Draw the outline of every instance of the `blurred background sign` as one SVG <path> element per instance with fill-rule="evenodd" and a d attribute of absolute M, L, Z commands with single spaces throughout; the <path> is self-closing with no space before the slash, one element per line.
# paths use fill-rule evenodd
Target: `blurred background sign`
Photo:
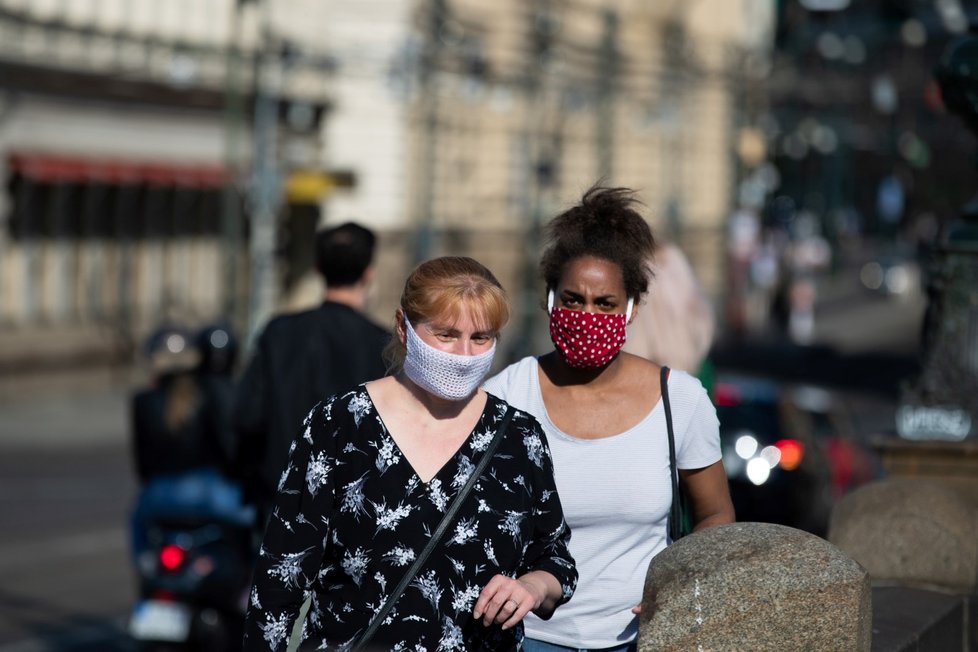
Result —
<path fill-rule="evenodd" d="M 335 173 L 312 170 L 294 170 L 287 177 L 285 181 L 285 197 L 288 202 L 299 204 L 317 204 L 327 198 L 329 194 L 338 188 L 350 189 L 354 187 L 353 175 L 349 173 Z"/>

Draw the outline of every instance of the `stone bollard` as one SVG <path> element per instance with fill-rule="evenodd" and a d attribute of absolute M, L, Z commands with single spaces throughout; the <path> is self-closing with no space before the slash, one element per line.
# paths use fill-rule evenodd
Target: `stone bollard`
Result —
<path fill-rule="evenodd" d="M 947 441 L 912 441 L 888 437 L 878 439 L 874 444 L 879 453 L 886 477 L 891 479 L 900 478 L 910 478 L 936 481 L 955 490 L 974 507 L 978 509 L 978 441 L 951 442 Z M 907 410 L 905 405 L 901 410 Z"/>
<path fill-rule="evenodd" d="M 651 562 L 646 579 L 638 642 L 638 651 L 688 650 L 699 651 L 746 650 L 869 651 L 872 633 L 871 592 L 868 573 L 840 550 L 819 537 L 789 527 L 763 523 L 737 523 L 710 528 L 686 537 L 660 553 Z"/>
<path fill-rule="evenodd" d="M 832 513 L 828 536 L 829 540 L 866 568 L 875 585 L 896 585 L 948 591 L 961 594 L 978 593 L 978 511 L 956 491 L 942 483 L 931 480 L 900 478 L 880 481 L 861 487 L 838 503 Z"/>

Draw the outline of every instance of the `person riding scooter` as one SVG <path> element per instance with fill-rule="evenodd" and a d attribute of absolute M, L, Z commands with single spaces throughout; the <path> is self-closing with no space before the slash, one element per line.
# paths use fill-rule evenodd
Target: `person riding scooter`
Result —
<path fill-rule="evenodd" d="M 248 510 L 241 504 L 240 489 L 227 479 L 230 456 L 226 450 L 227 442 L 225 434 L 229 420 L 227 400 L 215 393 L 212 383 L 203 382 L 200 373 L 201 353 L 187 332 L 169 326 L 153 334 L 147 346 L 153 380 L 152 386 L 135 394 L 132 400 L 132 429 L 135 466 L 142 488 L 134 515 L 134 550 L 138 553 L 140 547 L 138 523 L 148 518 L 177 512 L 181 517 L 215 518 L 236 523 L 249 520 Z"/>
<path fill-rule="evenodd" d="M 196 338 L 178 328 L 166 327 L 153 334 L 146 347 L 152 377 L 150 386 L 134 394 L 131 406 L 134 465 L 141 485 L 131 522 L 133 560 L 139 577 L 139 601 L 134 609 L 129 631 L 139 641 L 185 643 L 192 649 L 229 650 L 241 637 L 240 625 L 253 555 L 250 540 L 255 521 L 255 509 L 243 504 L 240 486 L 231 479 L 229 440 L 230 406 L 229 381 L 223 378 L 226 365 L 215 356 L 228 351 L 208 351 L 200 342 L 223 339 L 202 333 Z"/>

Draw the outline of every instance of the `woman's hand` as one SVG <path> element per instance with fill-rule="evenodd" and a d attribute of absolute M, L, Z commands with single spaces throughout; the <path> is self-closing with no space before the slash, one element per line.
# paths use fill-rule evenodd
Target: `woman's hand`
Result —
<path fill-rule="evenodd" d="M 551 589 L 546 577 L 556 584 L 556 580 L 550 574 L 537 571 L 532 571 L 516 579 L 497 574 L 486 584 L 473 608 L 473 615 L 476 620 L 482 619 L 484 625 L 500 624 L 502 629 L 508 629 L 519 623 L 527 613 L 538 609 L 548 600 Z"/>
<path fill-rule="evenodd" d="M 716 525 L 734 522 L 735 518 L 733 506 L 730 498 L 726 475 L 721 460 L 709 466 L 693 470 L 680 470 L 680 475 L 689 497 L 693 514 L 694 530 L 699 530 Z M 631 609 L 631 614 L 640 615 L 644 606 L 640 604 Z M 651 608 L 655 608 L 654 603 Z"/>

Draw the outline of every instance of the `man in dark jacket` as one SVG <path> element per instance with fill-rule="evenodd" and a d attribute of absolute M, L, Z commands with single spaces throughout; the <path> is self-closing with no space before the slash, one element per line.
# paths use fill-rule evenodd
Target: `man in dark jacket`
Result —
<path fill-rule="evenodd" d="M 372 260 L 376 238 L 371 231 L 353 222 L 319 232 L 316 237 L 316 266 L 326 283 L 325 300 L 317 309 L 276 317 L 269 322 L 257 341 L 254 353 L 237 389 L 235 404 L 235 425 L 240 438 L 239 470 L 249 499 L 257 502 L 263 517 L 267 517 L 281 474 L 285 467 L 291 443 L 299 433 L 303 419 L 317 402 L 357 384 L 384 376 L 386 371 L 381 353 L 392 335 L 363 315 L 367 288 L 373 276 Z"/>

